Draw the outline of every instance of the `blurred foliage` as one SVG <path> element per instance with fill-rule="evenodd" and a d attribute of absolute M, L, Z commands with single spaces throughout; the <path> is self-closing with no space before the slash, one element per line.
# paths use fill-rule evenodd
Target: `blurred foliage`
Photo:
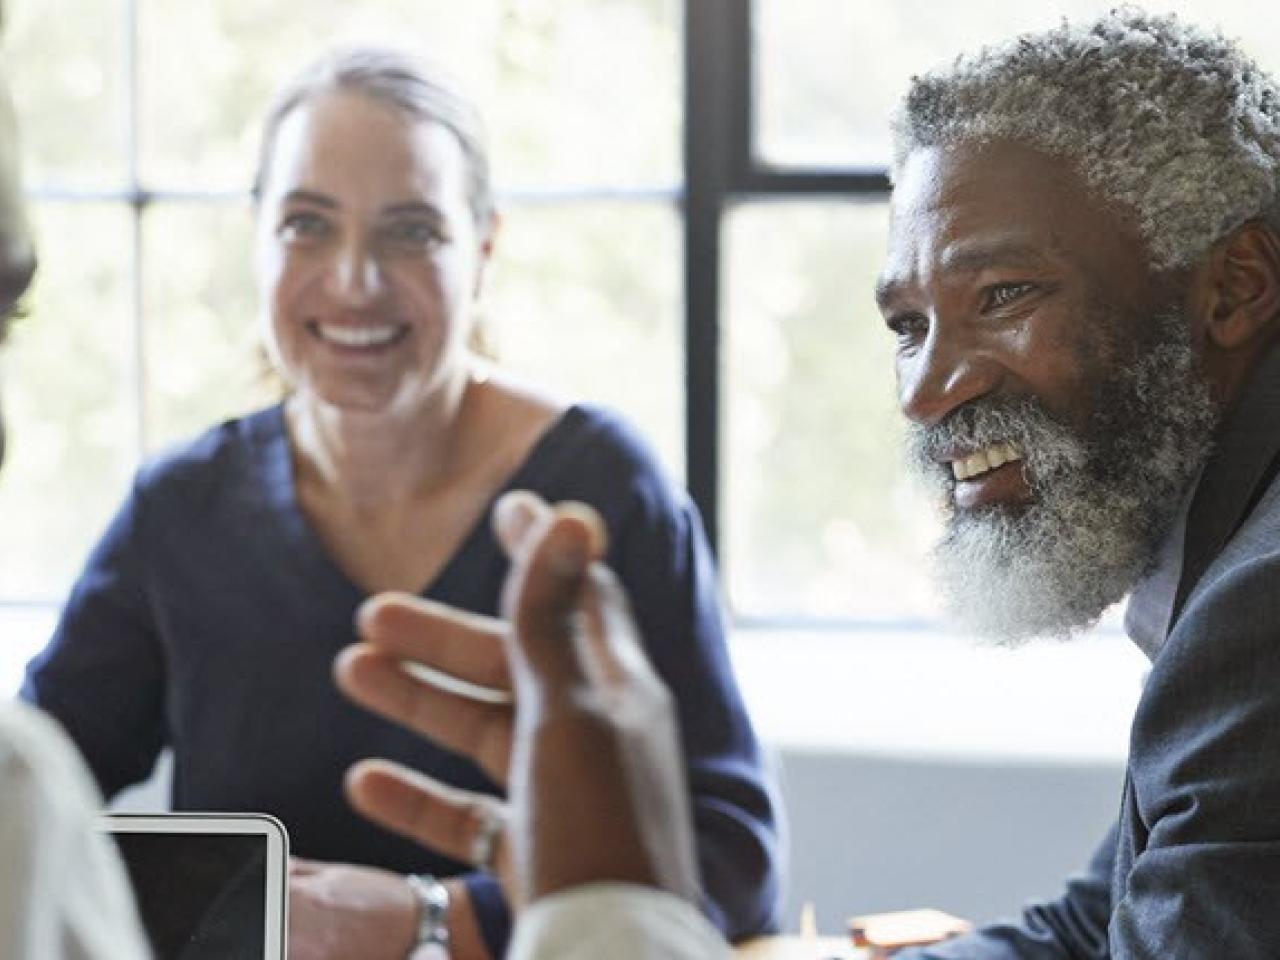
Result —
<path fill-rule="evenodd" d="M 29 183 L 97 188 L 117 187 L 127 174 L 125 32 L 123 0 L 7 0 L 5 6 L 5 71 L 11 86 L 20 123 L 26 175 Z"/>
<path fill-rule="evenodd" d="M 645 433 L 676 480 L 682 479 L 684 421 L 679 221 L 673 208 L 647 203 L 592 203 L 526 206 L 512 210 L 499 235 L 489 288 L 481 300 L 480 311 L 495 335 L 499 362 L 505 367 L 564 396 L 589 398 L 625 412 Z"/>
<path fill-rule="evenodd" d="M 141 170 L 150 181 L 173 187 L 245 186 L 254 160 L 260 114 L 273 89 L 325 49 L 360 43 L 386 43 L 423 51 L 449 68 L 475 99 L 487 121 L 498 179 L 504 183 L 628 183 L 676 180 L 679 161 L 679 39 L 676 0 L 494 0 L 461 5 L 455 0 L 223 0 L 201 3 L 139 0 Z"/>
<path fill-rule="evenodd" d="M 133 324 L 127 271 L 120 254 L 128 249 L 131 227 L 129 211 L 117 204 L 38 205 L 35 222 L 42 263 L 31 295 L 32 315 L 20 324 L 5 352 L 5 408 L 10 440 L 0 484 L 0 514 L 4 519 L 4 549 L 0 553 L 0 600 L 56 597 L 123 494 L 137 451 Z"/>
<path fill-rule="evenodd" d="M 142 222 L 143 307 L 146 366 L 146 436 L 149 449 L 166 446 L 220 420 L 272 402 L 278 395 L 266 373 L 268 365 L 258 346 L 254 284 L 251 272 L 252 215 L 248 202 L 238 203 L 159 203 L 145 212 Z"/>
<path fill-rule="evenodd" d="M 1119 5 L 1113 0 L 1049 0 L 1031 5 L 1020 0 L 988 0 L 960 5 L 942 0 L 879 0 L 870 3 L 845 0 L 755 0 L 757 51 L 757 126 L 762 157 L 782 165 L 884 165 L 889 159 L 888 116 L 911 76 L 950 61 L 958 53 L 1005 39 L 1017 33 L 1054 26 L 1065 16 L 1073 20 L 1092 18 Z M 1263 17 L 1257 0 L 1164 0 L 1156 4 L 1139 4 L 1155 12 L 1175 12 L 1193 22 L 1220 27 L 1269 69 L 1280 70 L 1280 18 Z"/>
<path fill-rule="evenodd" d="M 919 615 L 929 609 L 929 590 L 918 560 L 935 529 L 930 508 L 906 477 L 901 456 L 901 418 L 896 414 L 892 370 L 893 339 L 886 333 L 871 295 L 887 228 L 886 208 L 880 203 L 806 203 L 742 205 L 728 221 L 728 392 L 724 431 L 728 444 L 723 506 L 727 543 L 726 573 L 735 609 L 742 614 L 887 618 Z"/>

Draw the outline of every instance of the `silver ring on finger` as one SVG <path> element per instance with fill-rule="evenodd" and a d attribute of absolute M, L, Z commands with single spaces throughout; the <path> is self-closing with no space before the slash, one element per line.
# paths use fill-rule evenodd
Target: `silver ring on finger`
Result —
<path fill-rule="evenodd" d="M 504 827 L 504 816 L 496 805 L 484 804 L 477 806 L 478 829 L 472 836 L 469 849 L 469 859 L 478 869 L 488 872 L 494 872 L 494 860 L 499 840 Z"/>

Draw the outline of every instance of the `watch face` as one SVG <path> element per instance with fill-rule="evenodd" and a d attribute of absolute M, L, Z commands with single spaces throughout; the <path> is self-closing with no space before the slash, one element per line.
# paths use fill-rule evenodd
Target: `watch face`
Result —
<path fill-rule="evenodd" d="M 446 920 L 450 899 L 448 889 L 437 878 L 427 875 L 409 875 L 407 880 L 414 895 L 418 902 L 420 911 L 417 938 L 417 945 L 436 945 L 444 947 L 448 945 L 448 931 Z"/>

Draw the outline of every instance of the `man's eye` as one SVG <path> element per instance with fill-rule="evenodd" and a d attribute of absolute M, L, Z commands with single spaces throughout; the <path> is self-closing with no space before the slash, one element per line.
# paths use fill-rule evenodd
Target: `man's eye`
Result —
<path fill-rule="evenodd" d="M 998 308 L 1008 305 L 1034 289 L 1034 284 L 1024 282 L 997 284 L 990 288 L 987 295 L 987 302 L 989 307 Z"/>
<path fill-rule="evenodd" d="M 886 325 L 897 337 L 901 341 L 912 341 L 922 338 L 928 331 L 928 318 L 922 314 L 914 313 L 905 313 L 889 316 L 886 320 Z"/>
<path fill-rule="evenodd" d="M 313 240 L 318 239 L 326 235 L 329 229 L 329 223 L 323 216 L 310 212 L 295 212 L 286 216 L 282 222 L 278 232 L 280 237 L 286 242 L 293 242 Z"/>

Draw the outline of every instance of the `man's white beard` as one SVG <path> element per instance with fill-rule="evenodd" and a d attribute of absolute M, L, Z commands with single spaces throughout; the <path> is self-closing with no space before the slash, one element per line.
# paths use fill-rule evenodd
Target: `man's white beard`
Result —
<path fill-rule="evenodd" d="M 1037 636 L 1067 637 L 1094 624 L 1101 614 L 1126 594 L 1148 564 L 1153 545 L 1134 535 L 1131 524 L 1136 504 L 1087 494 L 1074 498 L 1036 504 L 1019 516 L 997 509 L 974 515 L 954 515 L 944 538 L 936 545 L 933 556 L 935 581 L 957 626 L 993 643 L 1013 646 Z"/>
<path fill-rule="evenodd" d="M 1079 434 L 1056 420 L 1033 397 L 998 397 L 972 402 L 935 427 L 912 427 L 909 437 L 911 462 L 934 486 L 941 486 L 948 505 L 948 529 L 934 551 L 935 579 L 957 626 L 998 644 L 1015 645 L 1037 636 L 1070 636 L 1094 624 L 1107 607 L 1122 599 L 1144 572 L 1208 454 L 1216 414 L 1206 386 L 1197 373 L 1184 319 L 1174 313 L 1155 318 L 1159 334 L 1134 364 L 1104 374 L 1092 400 L 1093 417 Z M 936 463 L 936 451 L 960 446 L 973 450 L 1009 441 L 1025 454 L 1022 466 L 1034 496 L 1031 505 L 962 511 L 954 509 L 949 465 Z"/>

